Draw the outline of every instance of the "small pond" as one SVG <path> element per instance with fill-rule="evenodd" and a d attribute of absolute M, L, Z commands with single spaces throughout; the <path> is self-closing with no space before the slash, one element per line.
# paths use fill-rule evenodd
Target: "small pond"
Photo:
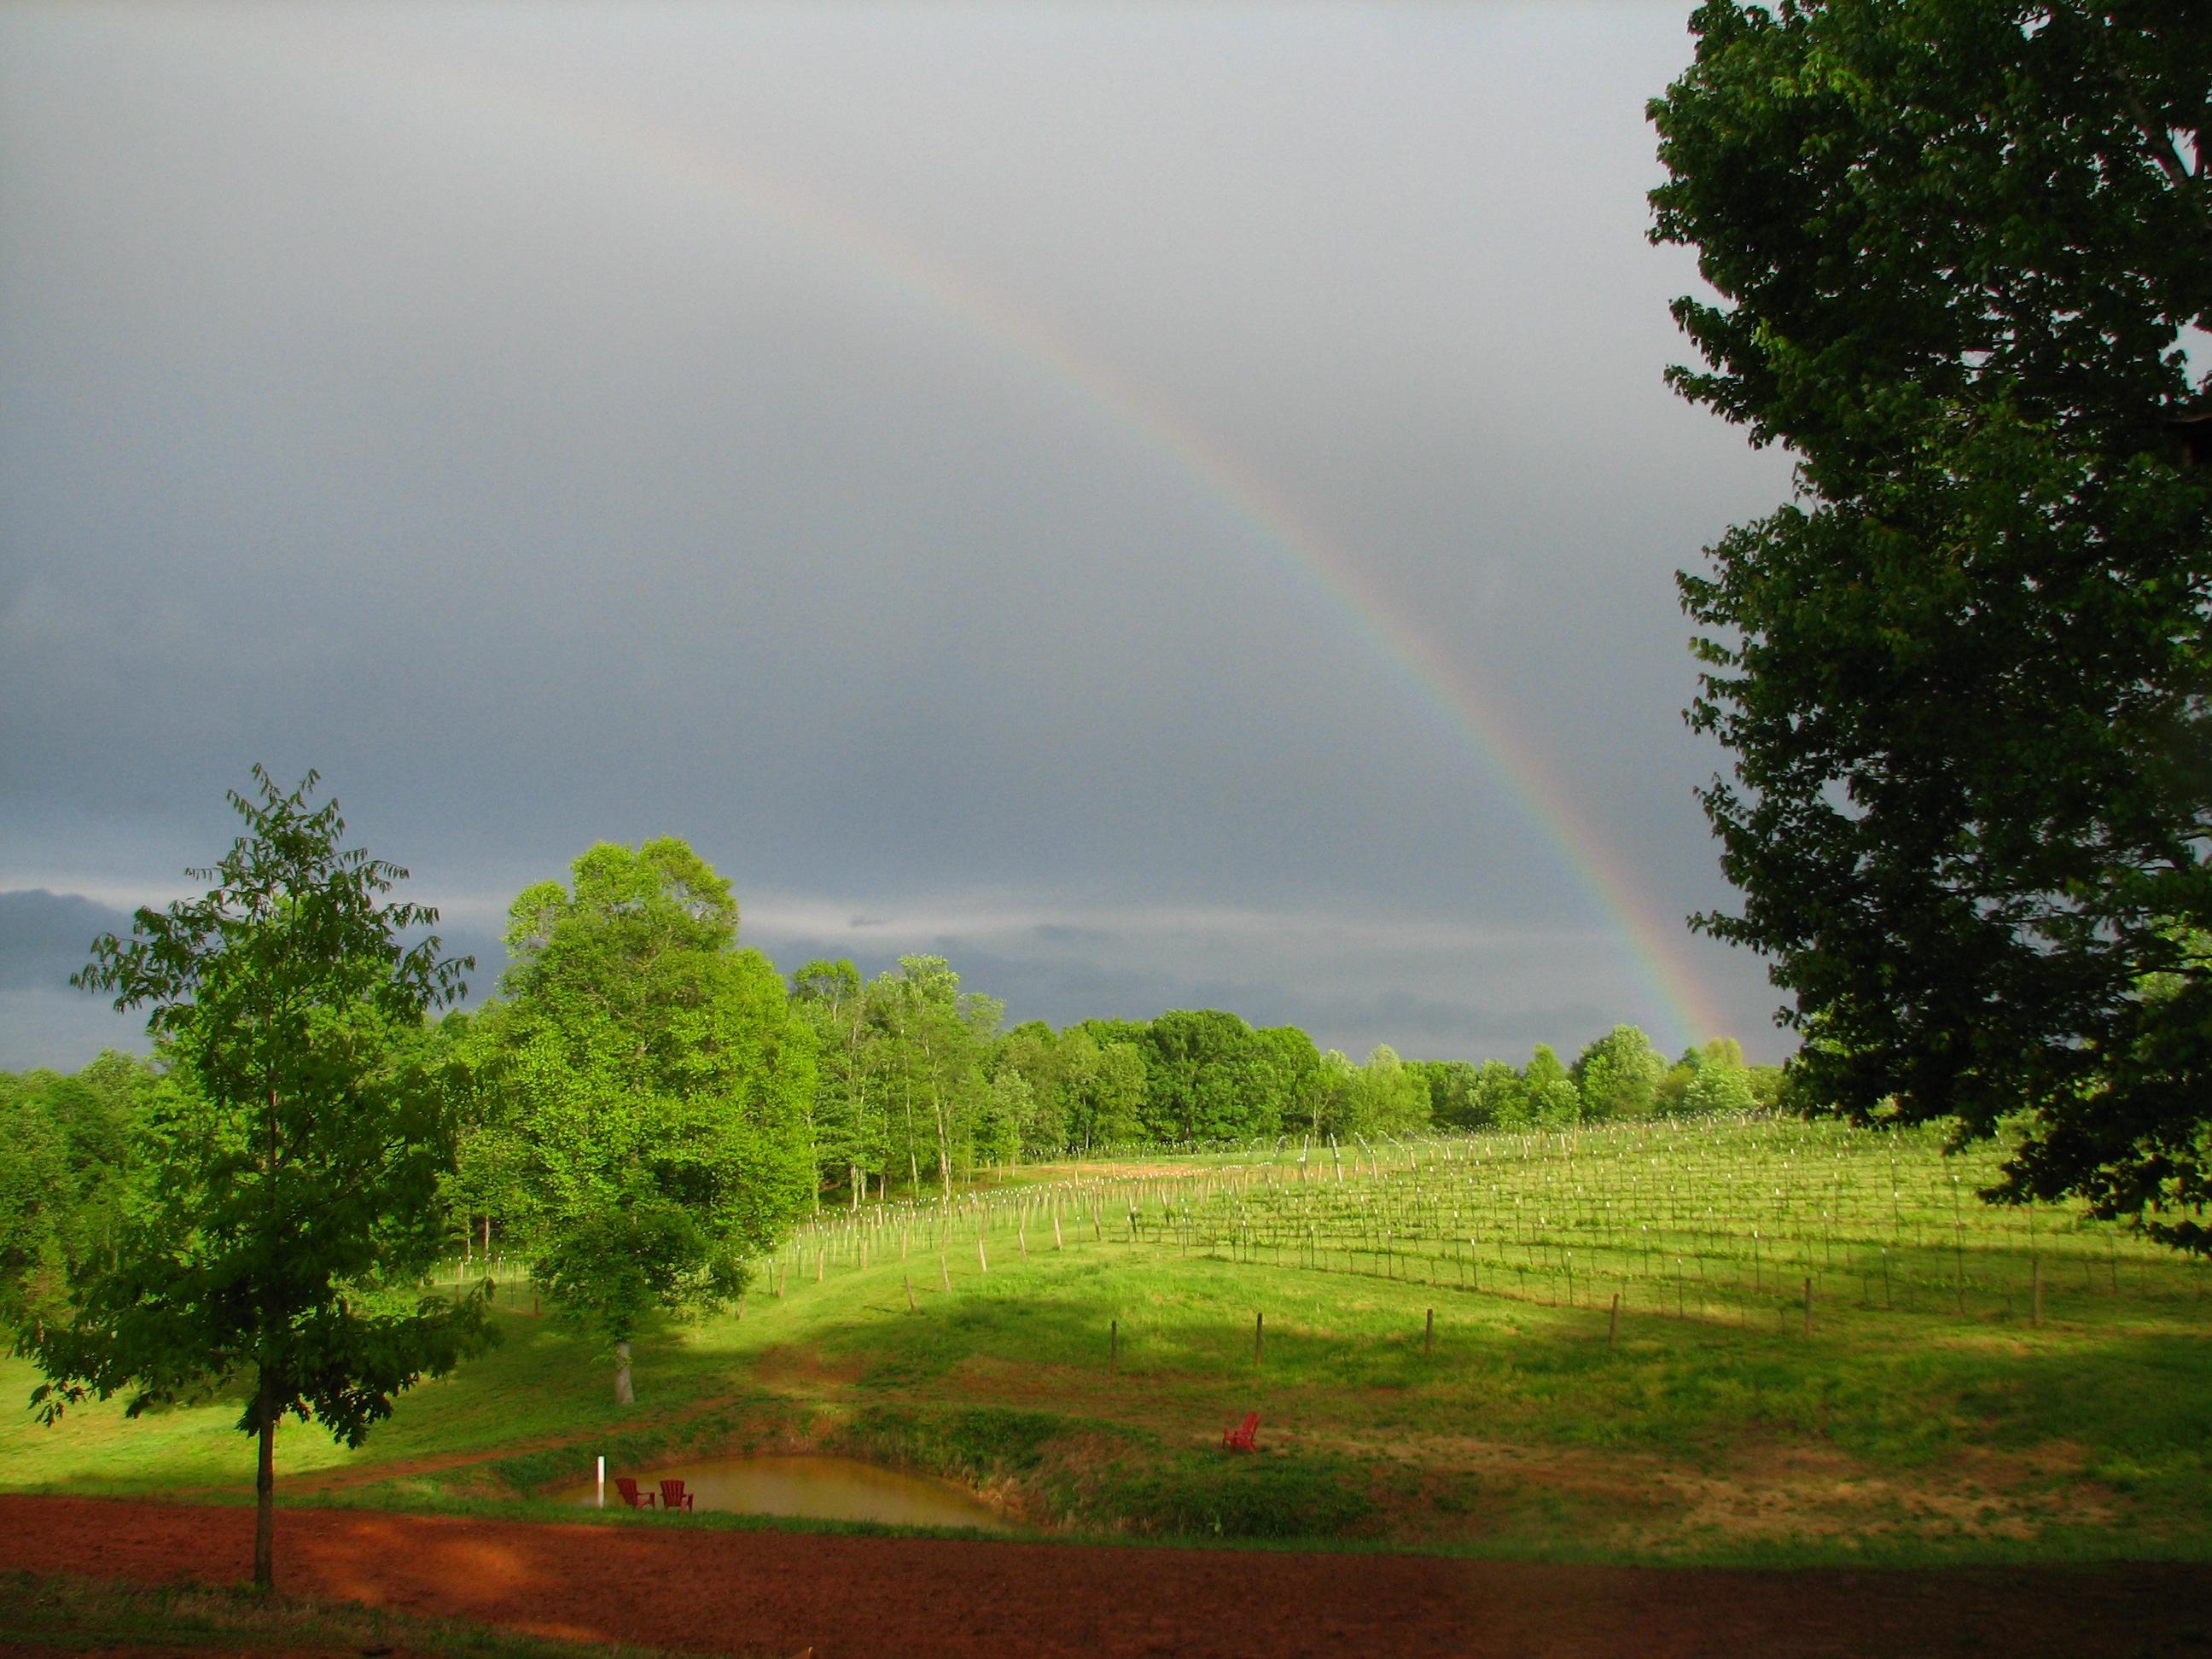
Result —
<path fill-rule="evenodd" d="M 694 1509 L 921 1526 L 1000 1528 L 1001 1519 L 971 1494 L 949 1482 L 885 1469 L 850 1459 L 825 1455 L 771 1455 L 690 1461 L 635 1470 L 610 1467 L 605 1499 L 611 1509 L 622 1504 L 614 1484 L 616 1474 L 632 1474 L 643 1490 L 655 1491 L 663 1478 L 682 1478 L 694 1498 Z M 559 1499 L 591 1506 L 599 1500 L 595 1480 L 588 1479 L 556 1493 Z"/>

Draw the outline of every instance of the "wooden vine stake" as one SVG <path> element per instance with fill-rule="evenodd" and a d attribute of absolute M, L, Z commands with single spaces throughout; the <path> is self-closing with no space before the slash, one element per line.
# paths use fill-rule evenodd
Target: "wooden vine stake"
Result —
<path fill-rule="evenodd" d="M 1620 1297 L 1617 1291 L 1612 1296 L 1607 1338 L 1608 1346 L 1614 1346 L 1617 1341 Z"/>
<path fill-rule="evenodd" d="M 905 1276 L 904 1281 L 906 1297 L 910 1314 L 918 1311 L 910 1274 Z"/>
<path fill-rule="evenodd" d="M 1115 1374 L 1118 1369 L 1118 1318 L 1109 1322 L 1109 1375 Z"/>
<path fill-rule="evenodd" d="M 1264 1314 L 1255 1311 L 1255 1353 L 1254 1363 L 1256 1370 L 1262 1364 L 1264 1337 Z"/>
<path fill-rule="evenodd" d="M 1814 1310 L 1814 1281 L 1808 1275 L 1804 1281 L 1803 1303 L 1803 1334 L 1808 1337 L 1812 1334 Z"/>

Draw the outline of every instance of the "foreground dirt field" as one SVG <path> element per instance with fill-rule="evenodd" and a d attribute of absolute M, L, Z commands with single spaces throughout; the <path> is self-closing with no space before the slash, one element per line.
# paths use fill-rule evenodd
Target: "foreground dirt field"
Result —
<path fill-rule="evenodd" d="M 1474 1563 L 1411 1556 L 1340 1556 L 720 1532 L 639 1522 L 611 1528 L 301 1509 L 278 1517 L 279 1584 L 289 1592 L 492 1623 L 539 1635 L 735 1654 L 851 1656 L 1653 1656 L 1742 1654 L 2090 1656 L 2212 1654 L 2212 1568 L 2172 1567 L 1790 1573 Z M 39 1573 L 65 1571 L 141 1582 L 244 1580 L 251 1568 L 251 1510 L 0 1495 L 0 1565 Z"/>

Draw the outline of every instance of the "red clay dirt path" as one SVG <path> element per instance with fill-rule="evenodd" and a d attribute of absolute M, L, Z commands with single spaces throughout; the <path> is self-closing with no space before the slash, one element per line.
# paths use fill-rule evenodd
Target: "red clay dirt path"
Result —
<path fill-rule="evenodd" d="M 1477 1659 L 1509 1656 L 1996 1656 L 2008 1659 L 2212 1653 L 2212 1569 L 2186 1566 L 1805 1572 L 1580 1567 L 1403 1556 L 1298 1554 L 708 1530 L 653 1522 L 593 1527 L 341 1510 L 280 1510 L 276 1544 L 280 1587 L 294 1594 L 496 1624 L 533 1634 L 738 1654 L 890 1656 L 1367 1656 Z M 0 1494 L 0 1566 L 148 1582 L 243 1580 L 250 1571 L 252 1510 Z"/>

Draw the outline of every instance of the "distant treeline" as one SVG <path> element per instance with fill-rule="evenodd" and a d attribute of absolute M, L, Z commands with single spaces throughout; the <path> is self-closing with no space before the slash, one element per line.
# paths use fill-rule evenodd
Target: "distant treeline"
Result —
<path fill-rule="evenodd" d="M 1358 1064 L 1291 1025 L 1255 1029 L 1234 1013 L 1216 1010 L 1172 1010 L 1147 1021 L 1089 1018 L 1055 1030 L 1040 1021 L 1002 1030 L 1002 1003 L 965 990 L 945 958 L 916 955 L 867 982 L 848 961 L 808 963 L 792 979 L 793 1006 L 817 1036 L 817 1082 L 809 1123 L 821 1188 L 857 1199 L 862 1188 L 917 1190 L 988 1166 L 1152 1146 L 1410 1133 L 1435 1129 L 1561 1126 L 1650 1115 L 1740 1111 L 1775 1103 L 1780 1068 L 1747 1066 L 1735 1041 L 1718 1038 L 1670 1063 L 1635 1026 L 1617 1026 L 1566 1063 L 1543 1044 L 1519 1067 L 1504 1060 L 1407 1060 L 1383 1045 Z"/>
<path fill-rule="evenodd" d="M 61 1307 L 66 1287 L 87 1272 L 109 1267 L 131 1208 L 138 1200 L 157 1097 L 166 1085 L 161 1070 L 149 1061 L 108 1050 L 73 1076 L 40 1069 L 19 1076 L 0 1072 L 0 1328 Z"/>
<path fill-rule="evenodd" d="M 1747 1066 L 1735 1042 L 1718 1039 L 1669 1062 L 1634 1026 L 1618 1026 L 1566 1062 L 1540 1044 L 1526 1062 L 1406 1060 L 1382 1046 L 1358 1063 L 1290 1025 L 1255 1029 L 1224 1010 L 1171 1010 L 1147 1021 L 1090 1018 L 1056 1030 L 1040 1021 L 1006 1028 L 1000 1000 L 967 990 L 945 958 L 915 955 L 870 981 L 847 961 L 807 963 L 784 985 L 757 952 L 713 956 L 726 1012 L 702 1023 L 696 988 L 666 1003 L 647 980 L 623 995 L 640 1009 L 610 1025 L 605 996 L 560 987 L 617 980 L 533 943 L 525 927 L 505 999 L 426 1027 L 414 1064 L 450 1097 L 457 1137 L 446 1192 L 456 1235 L 527 1238 L 544 1231 L 538 1189 L 583 1157 L 572 1147 L 619 1136 L 632 1159 L 696 1168 L 703 1133 L 749 1174 L 744 1191 L 773 1179 L 798 1206 L 902 1193 L 942 1193 L 994 1166 L 1157 1147 L 1526 1127 L 1550 1128 L 1650 1115 L 1736 1112 L 1774 1103 L 1779 1068 Z M 76 1073 L 0 1074 L 0 1323 L 59 1308 L 64 1289 L 112 1252 L 173 1086 L 162 1063 L 107 1052 Z M 602 1079 L 611 1055 L 666 1077 Z M 690 1100 L 667 1129 L 639 1102 Z M 713 1098 L 723 1099 L 726 1129 L 714 1129 Z"/>

